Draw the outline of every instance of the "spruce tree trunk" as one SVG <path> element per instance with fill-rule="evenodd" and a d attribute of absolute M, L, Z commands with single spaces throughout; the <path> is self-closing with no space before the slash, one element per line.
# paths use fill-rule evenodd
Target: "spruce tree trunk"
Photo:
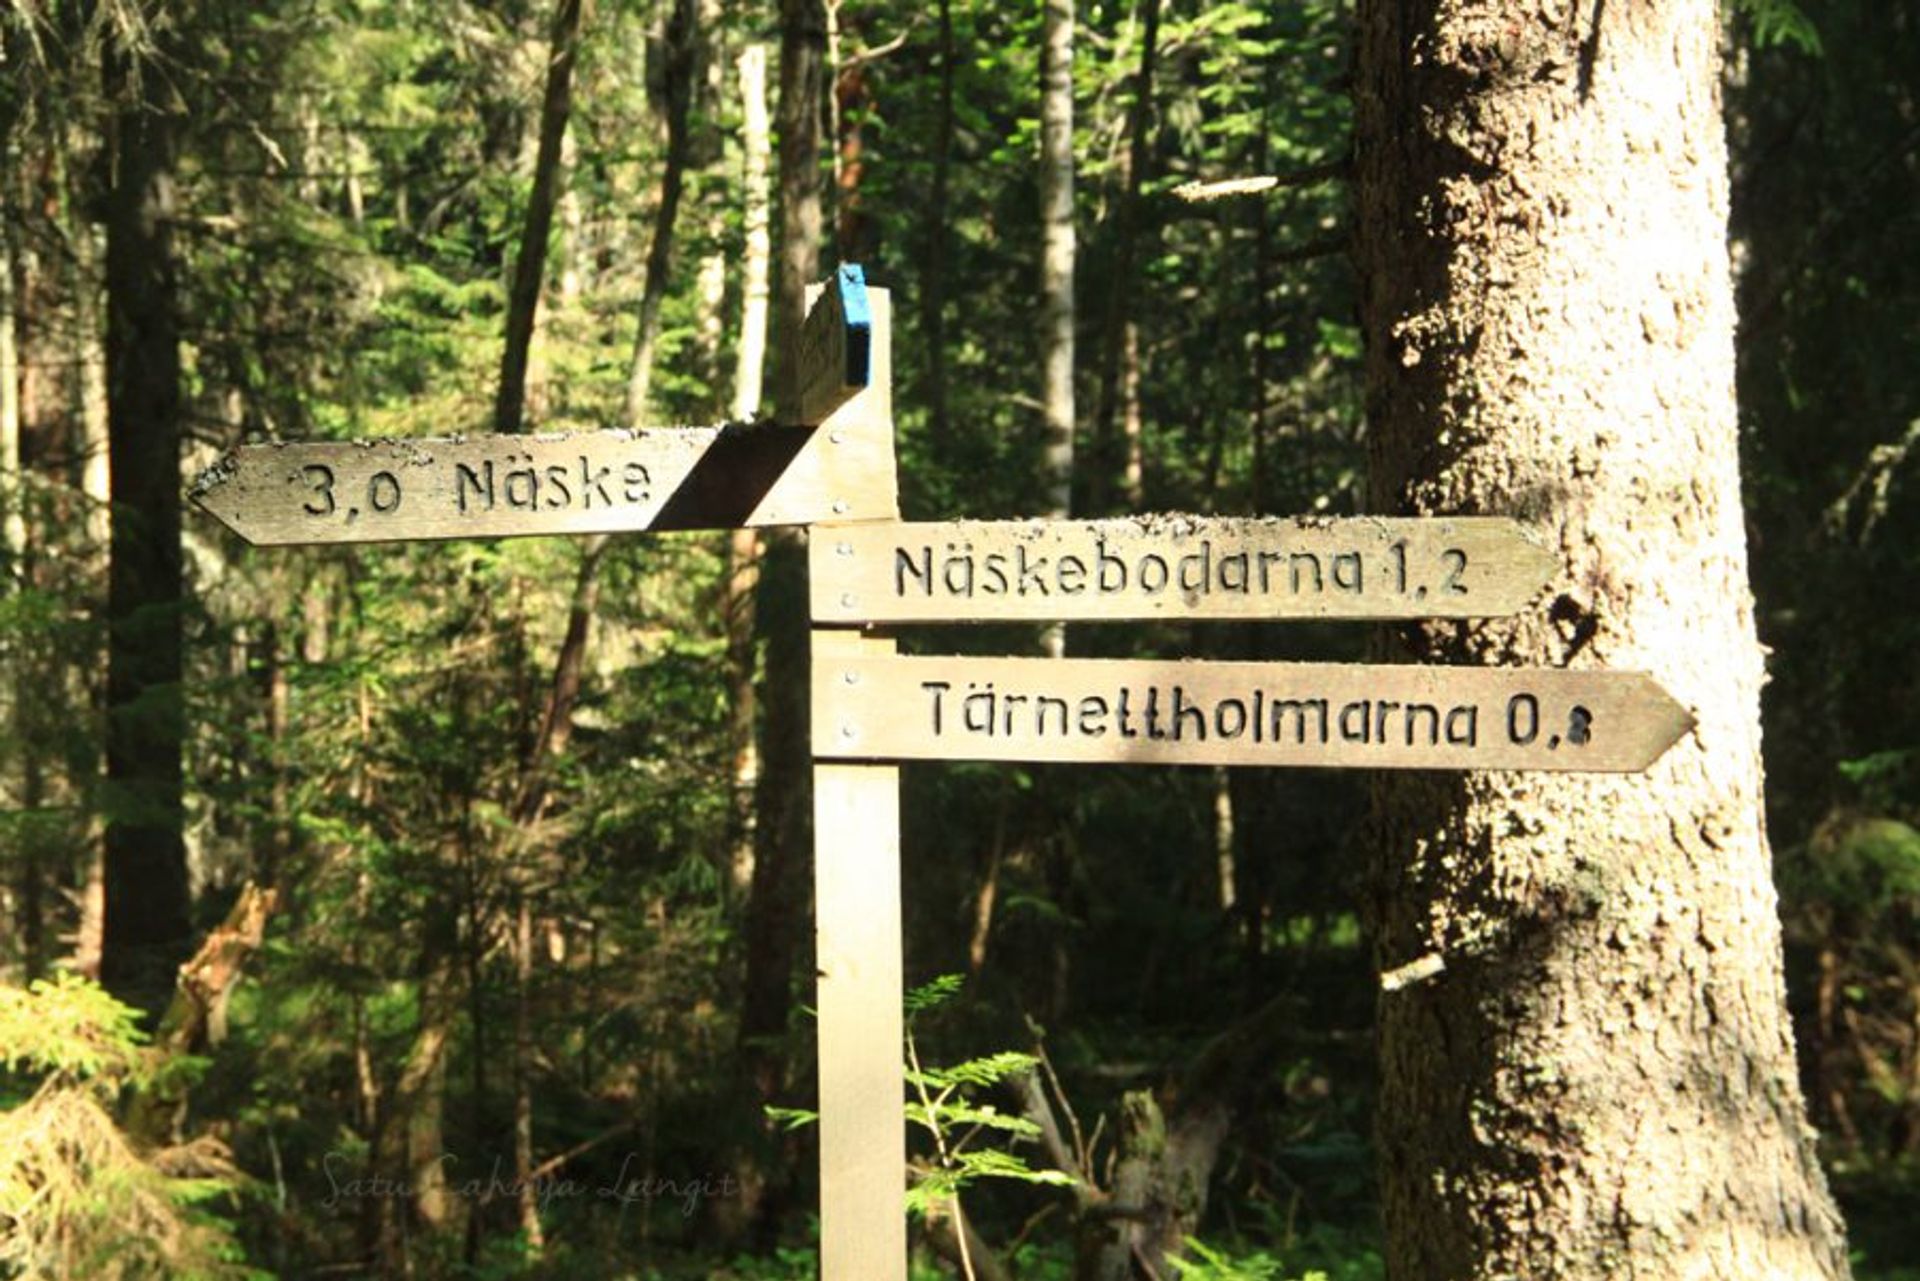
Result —
<path fill-rule="evenodd" d="M 1719 18 L 1712 0 L 1569 6 L 1361 0 L 1357 65 L 1358 212 L 1375 511 L 1515 515 L 1561 558 L 1562 572 L 1537 604 L 1510 621 L 1404 627 L 1390 643 L 1420 660 L 1648 670 L 1696 713 L 1699 727 L 1643 776 L 1399 774 L 1375 783 L 1378 848 L 1370 910 L 1381 977 L 1379 1140 L 1392 1277 L 1845 1277 L 1843 1229 L 1817 1164 L 1796 1076 L 1763 811 L 1758 709 L 1762 667 L 1748 587 L 1733 395 L 1733 309 L 1726 242 L 1727 164 L 1717 91 Z"/>
<path fill-rule="evenodd" d="M 107 52 L 105 81 L 109 98 L 121 104 L 112 124 L 112 172 L 105 198 L 110 474 L 112 505 L 108 617 L 107 778 L 109 817 L 106 836 L 103 979 L 123 1000 L 157 1014 L 173 990 L 173 970 L 189 953 L 189 890 L 182 827 L 182 593 L 180 444 L 183 418 L 180 343 L 173 223 L 175 215 L 175 126 L 163 75 L 150 67 L 136 77 L 118 53 Z"/>

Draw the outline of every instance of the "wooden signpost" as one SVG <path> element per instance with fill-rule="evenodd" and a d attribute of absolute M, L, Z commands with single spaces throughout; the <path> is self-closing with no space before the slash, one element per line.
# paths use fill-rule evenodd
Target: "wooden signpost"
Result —
<path fill-rule="evenodd" d="M 1178 516 L 1108 521 L 899 523 L 893 448 L 889 298 L 846 266 L 822 290 L 798 339 L 802 424 L 240 446 L 195 483 L 194 500 L 244 538 L 259 544 L 327 543 L 811 524 L 814 785 L 821 1171 L 821 1275 L 825 1281 L 905 1281 L 906 1271 L 898 765 L 904 759 L 1626 772 L 1645 769 L 1692 727 L 1692 716 L 1644 673 L 1423 666 L 898 656 L 870 624 L 942 621 L 1485 617 L 1520 612 L 1552 578 L 1556 560 L 1511 521 L 1494 518 L 1236 519 Z"/>

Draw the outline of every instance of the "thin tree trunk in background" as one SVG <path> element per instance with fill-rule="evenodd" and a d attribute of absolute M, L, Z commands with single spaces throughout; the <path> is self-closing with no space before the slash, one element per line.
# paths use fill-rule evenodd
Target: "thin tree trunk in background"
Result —
<path fill-rule="evenodd" d="M 583 207 L 577 188 L 578 146 L 575 134 L 570 128 L 562 136 L 561 152 L 562 190 L 559 199 L 561 227 L 561 266 L 558 285 L 558 302 L 569 307 L 580 299 L 585 278 L 582 269 L 588 253 Z"/>
<path fill-rule="evenodd" d="M 545 273 L 546 257 L 559 180 L 562 139 L 567 130 L 571 105 L 571 80 L 577 59 L 583 0 L 557 0 L 549 42 L 548 61 L 532 190 L 510 291 L 505 344 L 495 411 L 495 431 L 507 433 L 522 431 L 531 345 Z"/>
<path fill-rule="evenodd" d="M 931 183 L 925 224 L 920 306 L 923 353 L 927 370 L 926 395 L 930 432 L 935 450 L 946 450 L 951 430 L 949 400 L 946 322 L 948 286 L 948 229 L 952 157 L 955 129 L 953 64 L 955 48 L 951 0 L 937 0 L 937 54 L 940 64 Z"/>
<path fill-rule="evenodd" d="M 1044 0 L 1042 71 L 1040 200 L 1042 223 L 1042 402 L 1048 515 L 1061 520 L 1071 515 L 1075 440 L 1074 354 L 1075 350 L 1075 258 L 1072 58 L 1074 30 L 1073 0 Z M 1051 657 L 1061 657 L 1065 647 L 1065 629 L 1055 624 L 1044 631 L 1044 647 Z"/>
<path fill-rule="evenodd" d="M 1740 487 L 1727 232 L 1727 164 L 1716 83 L 1722 23 L 1713 0 L 1535 9 L 1483 1 L 1361 0 L 1356 71 L 1359 236 L 1374 512 L 1491 514 L 1523 518 L 1565 561 L 1550 600 L 1510 621 L 1408 627 L 1396 633 L 1430 660 L 1647 670 L 1696 714 L 1699 726 L 1643 776 L 1406 773 L 1374 778 L 1377 849 L 1369 916 L 1381 978 L 1378 1130 L 1389 1275 L 1409 1277 L 1847 1277 L 1845 1231 L 1824 1183 L 1797 1080 L 1763 810 L 1758 703 L 1763 669 L 1751 609 Z"/>
<path fill-rule="evenodd" d="M 70 242 L 74 250 L 71 281 L 75 338 L 73 350 L 78 366 L 79 423 L 82 458 L 82 493 L 85 501 L 88 545 L 102 574 L 106 573 L 111 533 L 110 420 L 106 354 L 100 314 L 102 255 L 98 233 L 90 223 L 78 220 L 71 229 Z"/>
<path fill-rule="evenodd" d="M 107 333 L 112 510 L 108 616 L 106 915 L 102 973 L 107 986 L 130 1003 L 157 1014 L 173 990 L 174 969 L 190 950 L 189 890 L 182 826 L 183 669 L 180 445 L 183 425 L 180 340 L 173 230 L 176 206 L 174 117 L 166 100 L 165 78 L 150 68 L 136 77 L 117 52 L 108 51 L 104 76 L 108 98 L 120 104 L 112 121 L 113 172 L 106 192 L 108 320 Z"/>
<path fill-rule="evenodd" d="M 1134 96 L 1128 123 L 1129 145 L 1122 162 L 1121 188 L 1114 212 L 1114 263 L 1109 277 L 1099 393 L 1094 429 L 1098 463 L 1086 480 L 1093 510 L 1104 509 L 1112 481 L 1109 471 L 1119 464 L 1121 494 L 1128 508 L 1137 510 L 1141 501 L 1138 335 L 1133 306 L 1142 187 L 1148 166 L 1161 0 L 1141 0 L 1142 46 L 1134 80 Z M 1116 421 L 1121 425 L 1121 439 L 1115 440 Z"/>
<path fill-rule="evenodd" d="M 809 661 L 804 534 L 783 528 L 766 533 L 755 624 L 766 648 L 760 700 L 763 712 L 752 875 L 746 908 L 744 989 L 739 1034 L 743 1069 L 756 1103 L 771 1103 L 783 1096 L 789 1066 L 781 1040 L 794 1010 L 794 982 L 804 943 L 805 914 L 810 897 L 802 877 L 809 863 L 810 775 L 807 696 Z M 776 419 L 799 420 L 795 338 L 804 323 L 807 287 L 818 276 L 822 223 L 819 165 L 820 125 L 827 19 L 820 0 L 782 0 L 780 90 L 777 111 L 781 230 L 776 268 Z M 737 1206 L 722 1207 L 750 1224 L 769 1225 L 779 1164 L 769 1161 L 774 1135 L 762 1127 L 758 1150 L 742 1151 L 735 1172 L 744 1192 Z"/>
<path fill-rule="evenodd" d="M 675 229 L 691 147 L 691 103 L 699 73 L 701 42 L 696 0 L 673 0 L 664 40 L 665 65 L 663 70 L 667 143 L 660 198 L 651 239 L 626 392 L 625 411 L 627 425 L 637 427 L 645 422 L 652 378 L 653 359 L 660 323 L 660 310 L 668 289 Z"/>
<path fill-rule="evenodd" d="M 21 359 L 18 339 L 12 199 L 10 189 L 0 190 L 0 562 L 0 577 L 8 587 L 22 582 L 27 535 L 24 507 L 25 495 L 21 465 Z M 0 153 L 0 183 L 9 188 L 16 163 L 10 138 Z"/>
<path fill-rule="evenodd" d="M 769 304 L 770 238 L 770 128 L 766 104 L 767 47 L 756 44 L 743 49 L 738 60 L 743 118 L 745 256 L 742 268 L 742 310 L 736 357 L 731 418 L 738 423 L 753 420 L 763 397 Z M 754 860 L 754 795 L 759 766 L 755 729 L 755 607 L 761 550 L 757 531 L 742 529 L 730 533 L 723 613 L 726 623 L 732 791 L 730 882 L 736 893 L 745 894 L 752 883 Z"/>
<path fill-rule="evenodd" d="M 534 1175 L 533 1093 L 532 1068 L 535 1050 L 532 1029 L 533 934 L 530 907 L 524 894 L 518 895 L 514 945 L 515 981 L 514 1016 L 514 1110 L 513 1133 L 518 1215 L 529 1258 L 538 1259 L 543 1252 L 545 1240 L 540 1214 L 540 1186 Z"/>

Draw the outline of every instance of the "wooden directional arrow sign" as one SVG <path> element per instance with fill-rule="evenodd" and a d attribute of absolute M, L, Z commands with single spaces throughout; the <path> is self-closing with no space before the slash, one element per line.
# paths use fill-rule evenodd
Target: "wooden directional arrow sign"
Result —
<path fill-rule="evenodd" d="M 1495 616 L 1518 612 L 1548 582 L 1556 561 L 1509 519 L 1480 517 L 1273 519 L 1161 516 L 1122 520 L 876 524 L 820 536 L 811 543 L 812 611 L 817 623 L 865 622 L 1298 617 L 1364 619 Z"/>
<path fill-rule="evenodd" d="M 758 526 L 894 519 L 898 516 L 890 409 L 884 387 L 849 401 L 860 387 L 846 390 L 819 428 L 741 425 L 657 428 L 546 435 L 492 435 L 242 445 L 196 481 L 191 495 L 202 508 L 255 544 L 311 544 Z M 858 289 L 862 378 L 889 359 L 884 340 L 873 342 L 872 313 L 888 304 L 885 291 Z M 808 334 L 821 333 L 822 316 L 848 307 L 847 294 L 829 289 L 810 317 Z"/>
<path fill-rule="evenodd" d="M 938 759 L 1112 763 L 1634 772 L 1645 769 L 1693 726 L 1692 716 L 1645 673 L 1421 666 L 954 657 L 835 657 L 816 657 L 812 694 L 815 757 L 855 760 Z"/>
<path fill-rule="evenodd" d="M 861 266 L 847 263 L 839 268 L 814 303 L 799 338 L 798 366 L 801 421 L 810 424 L 822 422 L 847 400 L 869 385 L 872 376 L 871 363 L 872 312 Z"/>

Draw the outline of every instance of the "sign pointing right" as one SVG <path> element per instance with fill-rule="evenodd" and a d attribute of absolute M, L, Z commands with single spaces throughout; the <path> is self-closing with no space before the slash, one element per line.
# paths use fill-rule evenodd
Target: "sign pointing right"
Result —
<path fill-rule="evenodd" d="M 1518 612 L 1547 584 L 1558 562 L 1513 520 L 1496 517 L 1384 518 L 1242 518 L 1203 516 L 1156 516 L 1124 519 L 874 524 L 825 532 L 811 542 L 812 609 L 815 622 L 1054 621 L 1210 618 L 1315 618 L 1386 619 L 1501 616 Z"/>
<path fill-rule="evenodd" d="M 815 658 L 813 694 L 814 754 L 826 759 L 1035 761 L 1088 763 L 1635 772 L 1646 769 L 1694 726 L 1693 716 L 1645 672 L 1387 665 L 1130 660 L 837 655 Z"/>

